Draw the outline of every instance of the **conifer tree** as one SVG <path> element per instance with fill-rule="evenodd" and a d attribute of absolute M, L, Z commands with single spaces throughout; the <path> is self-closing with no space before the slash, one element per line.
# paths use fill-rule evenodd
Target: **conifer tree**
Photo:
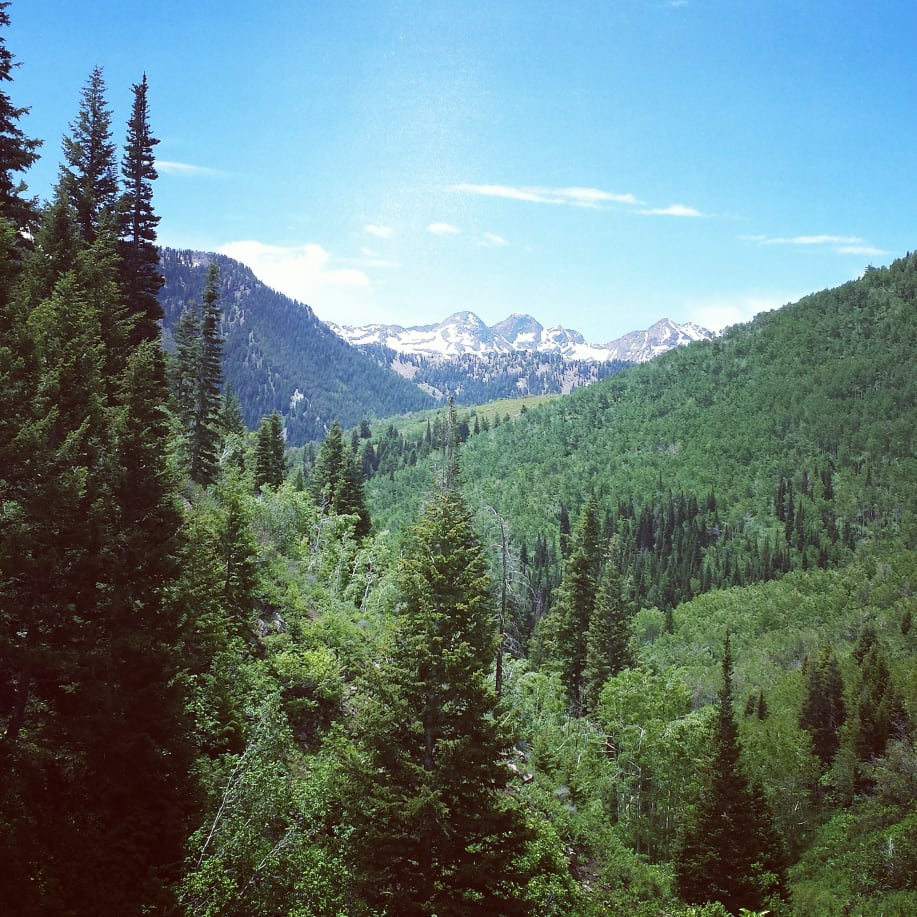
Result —
<path fill-rule="evenodd" d="M 94 67 L 83 91 L 77 119 L 70 125 L 71 133 L 63 139 L 63 151 L 67 165 L 61 165 L 61 184 L 75 209 L 77 224 L 81 237 L 87 245 L 92 244 L 102 232 L 115 232 L 117 228 L 116 206 L 119 193 L 115 157 L 115 145 L 111 138 L 111 113 L 106 100 L 106 86 L 101 68 Z"/>
<path fill-rule="evenodd" d="M 152 205 L 153 191 L 152 183 L 157 177 L 153 149 L 159 141 L 152 136 L 149 123 L 147 93 L 148 85 L 145 73 L 141 82 L 132 86 L 133 101 L 122 165 L 124 188 L 121 200 L 120 252 L 124 275 L 124 292 L 135 323 L 131 339 L 156 341 L 159 336 L 159 325 L 163 312 L 156 295 L 165 281 L 159 271 L 159 254 L 156 245 L 156 228 L 159 222 Z"/>
<path fill-rule="evenodd" d="M 312 471 L 311 480 L 311 488 L 314 498 L 321 509 L 329 510 L 333 507 L 335 495 L 343 470 L 343 457 L 344 451 L 342 431 L 338 421 L 334 420 L 330 429 L 322 443 Z"/>
<path fill-rule="evenodd" d="M 157 342 L 134 347 L 127 338 L 115 237 L 108 229 L 112 196 L 92 196 L 93 182 L 83 182 L 86 147 L 75 143 L 71 171 L 66 168 L 15 287 L 0 279 L 17 332 L 0 346 L 0 376 L 5 396 L 21 396 L 17 428 L 8 443 L 3 437 L 0 487 L 5 519 L 0 538 L 0 670 L 5 674 L 0 716 L 0 847 L 17 852 L 2 869 L 0 900 L 18 914 L 127 913 L 170 910 L 170 887 L 181 860 L 189 799 L 189 766 L 179 666 L 182 622 L 174 601 L 181 522 L 175 482 L 168 470 L 163 356 Z M 106 136 L 101 74 L 84 101 L 84 114 L 96 109 L 96 138 Z M 17 389 L 4 386 L 15 377 Z"/>
<path fill-rule="evenodd" d="M 716 725 L 712 739 L 712 753 L 695 811 L 683 828 L 675 860 L 676 880 L 681 898 L 692 904 L 720 901 L 730 913 L 737 914 L 741 908 L 760 910 L 771 896 L 784 894 L 784 860 L 782 846 L 761 788 L 751 783 L 743 772 L 740 760 L 741 753 L 735 716 L 732 684 L 733 668 L 729 636 L 725 641 Z"/>
<path fill-rule="evenodd" d="M 216 263 L 210 263 L 207 282 L 201 300 L 199 364 L 197 368 L 194 407 L 189 434 L 190 472 L 192 479 L 205 486 L 215 480 L 219 464 L 219 444 L 221 434 L 219 424 L 221 401 L 223 339 L 220 333 L 221 311 L 218 304 L 219 296 L 219 272 Z"/>
<path fill-rule="evenodd" d="M 846 719 L 846 707 L 843 694 L 843 682 L 836 657 L 829 648 L 825 646 L 816 663 L 810 660 L 806 673 L 806 694 L 800 717 L 800 726 L 811 734 L 814 750 L 825 768 L 829 766 L 837 751 L 840 743 L 840 731 Z"/>
<path fill-rule="evenodd" d="M 257 490 L 264 484 L 276 490 L 284 480 L 286 470 L 285 447 L 282 423 L 279 413 L 275 412 L 262 419 L 258 431 L 255 458 L 255 477 L 254 482 Z"/>
<path fill-rule="evenodd" d="M 584 676 L 587 652 L 587 636 L 596 601 L 601 564 L 596 499 L 589 497 L 570 539 L 570 552 L 566 562 L 562 581 L 557 591 L 553 612 L 557 617 L 556 659 L 559 663 L 562 679 L 568 691 L 572 713 L 577 716 L 584 710 Z"/>
<path fill-rule="evenodd" d="M 23 181 L 14 177 L 15 173 L 23 173 L 37 161 L 41 141 L 29 138 L 17 123 L 29 112 L 28 108 L 15 106 L 6 92 L 0 89 L 0 217 L 8 220 L 17 231 L 28 230 L 32 228 L 36 220 L 37 209 L 34 200 L 23 197 L 27 189 Z M 0 84 L 12 81 L 13 68 L 17 66 L 4 40 L 0 37 Z M 10 24 L 8 0 L 1 0 L 0 5 L 0 28 L 8 28 Z"/>
<path fill-rule="evenodd" d="M 438 491 L 408 535 L 399 574 L 401 601 L 390 644 L 375 676 L 359 725 L 361 756 L 354 775 L 355 839 L 359 890 L 369 904 L 402 915 L 516 914 L 526 912 L 520 898 L 524 879 L 518 867 L 528 834 L 506 788 L 510 773 L 504 762 L 512 741 L 500 716 L 491 672 L 497 637 L 484 554 L 461 496 L 453 485 Z"/>
<path fill-rule="evenodd" d="M 335 420 L 320 448 L 312 471 L 311 482 L 312 493 L 318 505 L 324 511 L 342 515 L 354 515 L 358 517 L 355 533 L 358 538 L 366 537 L 371 528 L 371 521 L 365 498 L 362 473 L 362 464 L 349 445 L 345 447 L 339 422 Z"/>
<path fill-rule="evenodd" d="M 348 447 L 344 449 L 341 472 L 334 496 L 333 507 L 334 512 L 340 515 L 354 515 L 358 517 L 354 532 L 356 538 L 363 538 L 369 534 L 371 529 L 371 520 L 366 501 L 361 466 L 355 453 Z"/>
<path fill-rule="evenodd" d="M 859 655 L 860 667 L 854 694 L 854 702 L 850 716 L 848 740 L 858 762 L 869 762 L 885 753 L 888 742 L 893 739 L 907 740 L 910 736 L 911 724 L 902 695 L 894 681 L 886 656 L 873 630 L 866 632 L 853 653 Z M 859 790 L 865 790 L 871 785 L 862 768 L 858 767 L 855 786 Z"/>
<path fill-rule="evenodd" d="M 586 638 L 586 657 L 583 675 L 585 711 L 595 711 L 601 690 L 608 678 L 615 675 L 633 663 L 629 645 L 632 610 L 628 600 L 626 584 L 622 580 L 619 564 L 620 541 L 616 536 L 612 541 L 608 561 L 605 566 L 589 622 Z"/>

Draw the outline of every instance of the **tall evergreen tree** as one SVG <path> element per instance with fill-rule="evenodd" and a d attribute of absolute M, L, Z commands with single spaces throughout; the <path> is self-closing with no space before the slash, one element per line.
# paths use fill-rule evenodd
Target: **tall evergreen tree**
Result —
<path fill-rule="evenodd" d="M 759 911 L 771 896 L 784 894 L 784 860 L 782 846 L 761 788 L 749 781 L 742 769 L 732 687 L 733 667 L 729 636 L 725 641 L 717 719 L 712 740 L 712 754 L 695 810 L 684 826 L 675 860 L 676 881 L 682 897 L 691 904 L 719 901 L 734 915 L 742 908 Z"/>
<path fill-rule="evenodd" d="M 556 636 L 553 647 L 546 650 L 557 662 L 569 696 L 571 711 L 579 716 L 584 710 L 584 675 L 587 653 L 587 636 L 596 601 L 601 565 L 597 504 L 594 497 L 589 497 L 571 536 L 569 556 L 566 561 L 562 581 L 558 588 L 552 613 L 555 617 Z"/>
<path fill-rule="evenodd" d="M 111 113 L 106 100 L 106 86 L 101 68 L 94 67 L 83 91 L 77 119 L 70 125 L 71 133 L 63 139 L 63 152 L 67 164 L 61 166 L 61 184 L 73 205 L 80 234 L 87 245 L 93 243 L 101 232 L 115 232 L 117 228 L 117 213 L 118 187 L 115 148 L 111 132 Z"/>
<path fill-rule="evenodd" d="M 889 741 L 893 739 L 908 740 L 911 736 L 911 724 L 902 695 L 895 682 L 885 654 L 874 632 L 868 632 L 859 642 L 854 652 L 859 657 L 860 667 L 854 693 L 854 703 L 850 712 L 848 740 L 858 762 L 868 763 L 884 754 Z M 858 766 L 855 783 L 855 789 L 866 790 L 871 786 L 871 780 L 863 768 Z"/>
<path fill-rule="evenodd" d="M 342 467 L 333 502 L 333 511 L 340 515 L 354 515 L 358 517 L 354 532 L 356 538 L 363 538 L 369 534 L 371 529 L 371 520 L 365 497 L 361 465 L 355 452 L 346 446 L 342 458 Z"/>
<path fill-rule="evenodd" d="M 9 856 L 0 878 L 0 901 L 17 914 L 134 913 L 169 910 L 186 830 L 189 767 L 179 671 L 182 622 L 174 601 L 181 522 L 175 482 L 168 470 L 163 356 L 156 342 L 132 348 L 125 333 L 115 236 L 107 230 L 109 200 L 92 199 L 92 239 L 85 237 L 75 205 L 83 173 L 65 171 L 17 284 L 9 287 L 1 270 L 0 282 L 17 330 L 0 348 L 0 375 L 5 397 L 22 395 L 16 430 L 3 440 L 0 491 L 4 508 L 0 537 L 0 771 L 0 845 Z"/>
<path fill-rule="evenodd" d="M 27 189 L 23 181 L 14 177 L 15 173 L 23 173 L 37 161 L 41 141 L 29 138 L 17 123 L 29 112 L 28 108 L 15 106 L 6 92 L 0 89 L 0 217 L 9 221 L 17 231 L 30 230 L 35 223 L 37 210 L 34 200 L 23 197 Z M 11 82 L 15 64 L 13 56 L 6 46 L 5 41 L 0 37 L 0 83 Z M 8 28 L 10 24 L 8 0 L 1 0 L 0 5 L 0 28 Z"/>
<path fill-rule="evenodd" d="M 633 664 L 630 648 L 630 624 L 633 612 L 629 602 L 627 585 L 622 578 L 620 570 L 620 540 L 616 537 L 612 541 L 609 553 L 590 618 L 586 638 L 586 657 L 583 676 L 585 710 L 595 711 L 601 690 L 607 679 Z"/>
<path fill-rule="evenodd" d="M 121 200 L 121 242 L 120 249 L 128 307 L 135 321 L 132 336 L 134 341 L 157 340 L 163 312 L 156 295 L 165 281 L 159 271 L 159 254 L 156 245 L 156 228 L 160 220 L 153 211 L 153 182 L 157 177 L 155 166 L 154 147 L 159 141 L 153 137 L 149 123 L 146 74 L 140 82 L 132 86 L 133 101 L 122 165 L 124 188 Z"/>
<path fill-rule="evenodd" d="M 262 419 L 258 430 L 255 457 L 255 486 L 258 490 L 263 484 L 273 489 L 278 488 L 283 481 L 286 473 L 285 443 L 280 415 L 276 411 Z"/>
<path fill-rule="evenodd" d="M 211 262 L 208 273 L 208 279 L 201 301 L 199 361 L 197 371 L 194 409 L 189 437 L 191 478 L 201 484 L 207 485 L 215 480 L 219 464 L 220 418 L 221 400 L 223 339 L 220 333 L 221 311 L 218 304 L 219 296 L 219 272 L 216 264 Z"/>
<path fill-rule="evenodd" d="M 339 422 L 334 420 L 330 429 L 322 443 L 312 471 L 311 480 L 311 490 L 316 501 L 321 508 L 328 510 L 332 509 L 337 489 L 343 472 L 344 460 L 343 436 Z"/>
<path fill-rule="evenodd" d="M 846 719 L 846 707 L 843 694 L 843 682 L 836 657 L 829 648 L 825 647 L 817 661 L 809 660 L 806 675 L 806 693 L 800 717 L 800 726 L 811 734 L 814 750 L 825 768 L 829 766 L 837 751 L 840 743 L 840 731 Z"/>
<path fill-rule="evenodd" d="M 399 573 L 401 603 L 391 642 L 372 682 L 369 698 L 359 722 L 361 755 L 354 788 L 358 889 L 369 904 L 401 915 L 520 914 L 526 911 L 520 898 L 524 879 L 518 867 L 527 837 L 520 815 L 506 790 L 510 772 L 504 763 L 513 738 L 506 733 L 493 685 L 492 666 L 497 638 L 484 553 L 471 525 L 470 516 L 457 489 L 449 485 L 435 495 L 408 536 Z"/>

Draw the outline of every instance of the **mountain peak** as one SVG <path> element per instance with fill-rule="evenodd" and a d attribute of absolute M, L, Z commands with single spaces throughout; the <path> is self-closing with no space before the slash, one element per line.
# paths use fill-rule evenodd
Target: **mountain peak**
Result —
<path fill-rule="evenodd" d="M 409 327 L 377 324 L 354 327 L 331 326 L 336 333 L 355 346 L 377 344 L 403 354 L 412 354 L 437 359 L 447 359 L 466 354 L 507 354 L 520 351 L 553 354 L 569 359 L 602 362 L 614 360 L 626 362 L 644 362 L 665 351 L 690 342 L 714 337 L 712 333 L 694 324 L 680 324 L 664 317 L 645 330 L 634 332 L 600 346 L 587 342 L 580 332 L 559 325 L 547 328 L 529 314 L 516 312 L 489 328 L 475 312 L 463 310 L 455 312 L 439 323 Z"/>

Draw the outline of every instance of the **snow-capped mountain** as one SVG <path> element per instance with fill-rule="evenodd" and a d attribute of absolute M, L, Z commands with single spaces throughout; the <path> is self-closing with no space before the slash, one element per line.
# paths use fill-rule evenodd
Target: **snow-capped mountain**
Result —
<path fill-rule="evenodd" d="M 398 353 L 435 358 L 453 358 L 468 355 L 508 354 L 524 351 L 558 355 L 566 359 L 601 362 L 607 361 L 644 362 L 663 352 L 684 344 L 713 337 L 713 333 L 693 323 L 680 324 L 667 319 L 660 320 L 646 330 L 632 332 L 619 339 L 600 345 L 590 343 L 577 331 L 559 326 L 546 328 L 529 314 L 515 313 L 489 328 L 474 312 L 462 311 L 453 314 L 438 324 L 408 327 L 378 324 L 355 327 L 328 324 L 337 334 L 355 346 L 380 345 Z"/>

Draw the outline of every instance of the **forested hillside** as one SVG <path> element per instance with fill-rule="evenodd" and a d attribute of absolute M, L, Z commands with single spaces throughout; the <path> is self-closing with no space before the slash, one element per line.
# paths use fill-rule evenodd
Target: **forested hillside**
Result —
<path fill-rule="evenodd" d="M 251 430 L 256 427 L 261 416 L 277 411 L 283 417 L 288 442 L 292 445 L 323 438 L 335 418 L 347 425 L 356 424 L 363 417 L 381 417 L 427 407 L 435 401 L 411 383 L 350 347 L 318 320 L 308 305 L 297 303 L 264 285 L 243 265 L 223 255 L 165 249 L 161 253 L 161 268 L 165 281 L 159 297 L 164 313 L 164 335 L 169 349 L 184 307 L 200 298 L 205 286 L 210 262 L 220 268 L 219 301 L 222 313 L 221 332 L 224 338 L 224 374 L 240 403 L 245 423 Z"/>
<path fill-rule="evenodd" d="M 7 91 L 15 63 L 0 38 L 0 821 L 0 910 L 25 917 L 186 914 L 190 917 L 444 917 L 537 915 L 665 917 L 911 915 L 917 912 L 917 705 L 915 465 L 915 255 L 651 364 L 537 406 L 460 413 L 453 404 L 412 428 L 332 420 L 321 445 L 290 460 L 274 395 L 288 404 L 287 380 L 238 334 L 269 334 L 236 308 L 233 265 L 165 252 L 192 303 L 174 328 L 174 353 L 162 348 L 153 130 L 146 76 L 134 85 L 125 142 L 118 153 L 102 70 L 89 72 L 50 201 L 40 207 L 18 179 L 39 153 Z M 224 379 L 251 368 L 252 397 L 266 408 L 252 433 Z M 8 3 L 0 0 L 0 29 L 9 25 Z"/>
<path fill-rule="evenodd" d="M 917 347 L 917 256 L 911 255 L 837 289 L 825 291 L 729 330 L 720 338 L 678 349 L 559 401 L 527 412 L 513 423 L 471 438 L 463 454 L 471 502 L 492 507 L 510 523 L 517 551 L 540 541 L 560 560 L 562 534 L 592 495 L 608 532 L 619 531 L 659 556 L 666 534 L 690 536 L 695 558 L 679 594 L 689 598 L 706 566 L 709 583 L 728 585 L 765 578 L 781 570 L 835 562 L 870 530 L 914 534 L 913 482 L 917 479 L 912 422 L 917 395 L 914 355 Z M 368 493 L 377 519 L 398 523 L 425 472 L 423 467 L 373 482 Z M 706 548 L 711 549 L 710 563 L 700 563 Z"/>

